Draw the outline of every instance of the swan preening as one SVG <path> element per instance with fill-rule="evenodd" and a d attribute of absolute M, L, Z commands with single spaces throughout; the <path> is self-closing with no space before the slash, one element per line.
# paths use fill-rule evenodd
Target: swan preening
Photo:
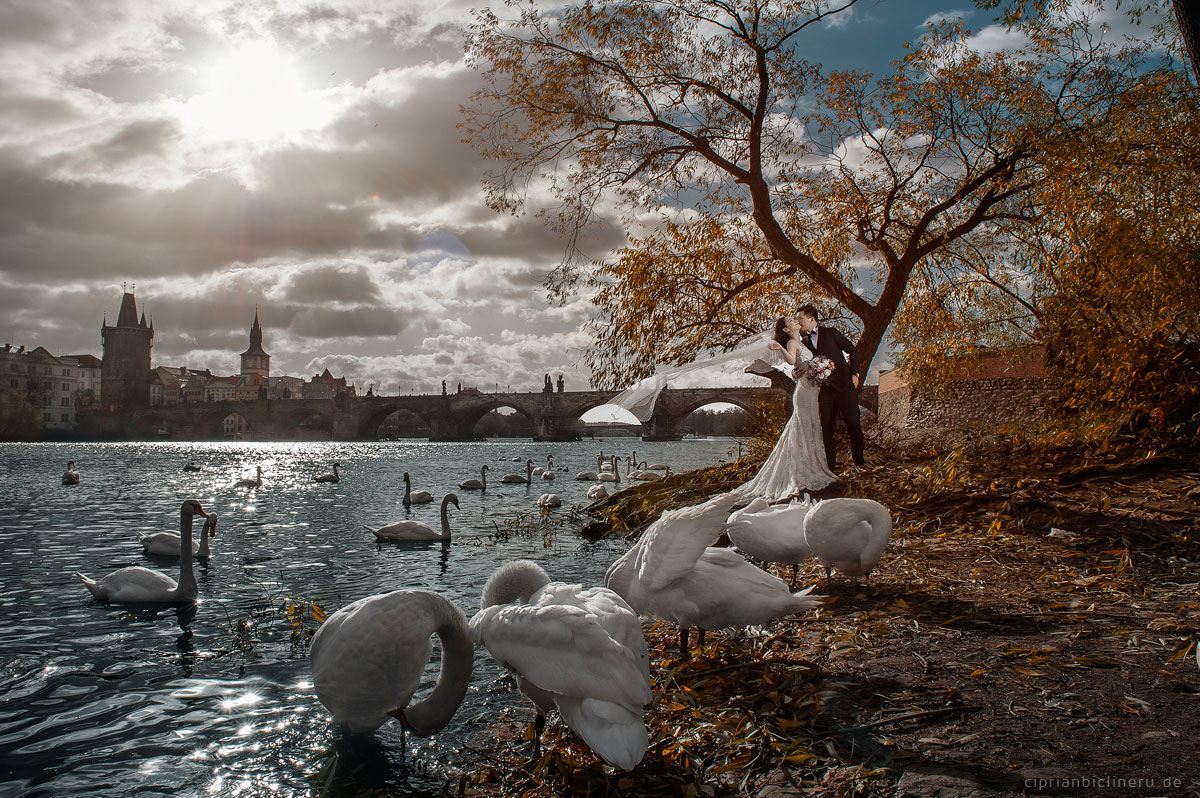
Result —
<path fill-rule="evenodd" d="M 262 487 L 262 467 L 257 465 L 257 478 L 245 478 L 240 480 L 235 483 L 236 487 Z"/>
<path fill-rule="evenodd" d="M 513 473 L 507 474 L 502 477 L 500 481 L 507 484 L 531 484 L 533 468 L 533 460 L 527 460 L 526 465 L 526 474 L 523 478 L 520 474 Z"/>
<path fill-rule="evenodd" d="M 481 480 L 469 479 L 464 481 L 459 484 L 459 489 L 470 490 L 486 490 L 486 474 L 489 467 L 485 464 L 481 466 Z"/>
<path fill-rule="evenodd" d="M 320 483 L 340 483 L 339 462 L 333 462 L 332 473 L 328 473 L 320 475 L 314 478 L 314 481 Z"/>
<path fill-rule="evenodd" d="M 81 573 L 76 574 L 96 599 L 107 602 L 128 603 L 192 603 L 198 598 L 198 588 L 193 569 L 192 536 L 194 515 L 207 516 L 199 502 L 193 499 L 187 499 L 182 503 L 180 527 L 180 578 L 178 582 L 160 572 L 138 566 L 126 567 L 97 580 L 90 579 Z"/>
<path fill-rule="evenodd" d="M 406 508 L 413 504 L 431 503 L 433 500 L 433 496 L 429 491 L 423 490 L 412 491 L 411 486 L 411 480 L 408 472 L 403 472 L 403 480 L 405 484 L 405 491 L 402 503 Z"/>
<path fill-rule="evenodd" d="M 493 573 L 484 586 L 480 610 L 470 622 L 472 639 L 484 646 L 495 660 L 516 675 L 519 688 L 536 706 L 535 747 L 539 744 L 545 713 L 557 708 L 567 726 L 582 738 L 600 758 L 619 768 L 631 769 L 642 760 L 648 741 L 643 718 L 644 708 L 651 700 L 648 651 L 637 615 L 621 597 L 607 588 L 588 588 L 551 581 L 543 569 L 529 560 L 508 562 Z"/>
<path fill-rule="evenodd" d="M 63 474 L 61 480 L 63 485 L 70 485 L 79 484 L 80 480 L 80 476 L 75 466 L 75 461 L 69 461 Z"/>
<path fill-rule="evenodd" d="M 608 497 L 609 494 L 604 485 L 597 484 L 592 486 L 587 493 L 587 497 L 594 500 Z"/>
<path fill-rule="evenodd" d="M 402 520 L 378 529 L 368 527 L 379 540 L 406 541 L 449 541 L 451 537 L 451 531 L 448 518 L 448 505 L 453 504 L 457 509 L 461 509 L 456 494 L 448 493 L 443 498 L 440 511 L 441 527 L 440 533 L 427 524 L 418 521 L 408 520 Z"/>
<path fill-rule="evenodd" d="M 540 496 L 536 502 L 537 506 L 547 508 L 560 507 L 562 504 L 562 500 L 557 494 L 549 493 L 545 493 Z"/>
<path fill-rule="evenodd" d="M 165 532 L 139 535 L 145 554 L 150 555 L 177 557 L 181 556 L 181 537 L 179 533 Z M 200 536 L 200 543 L 193 541 L 191 546 L 194 557 L 198 559 L 206 559 L 210 557 L 210 538 L 215 537 L 218 520 L 218 515 L 214 512 L 207 515 Z"/>
<path fill-rule="evenodd" d="M 680 656 L 687 657 L 690 626 L 705 630 L 754 625 L 816 607 L 821 603 L 821 597 L 808 594 L 812 589 L 793 594 L 783 581 L 753 565 L 732 549 L 711 547 L 721 533 L 737 496 L 722 494 L 703 503 L 665 512 L 645 530 L 637 543 L 608 569 L 604 583 L 623 597 L 635 611 L 677 623 L 680 628 Z"/>
<path fill-rule="evenodd" d="M 833 567 L 848 576 L 868 578 L 870 572 L 879 562 L 890 538 L 892 530 L 892 520 L 889 510 L 883 505 L 873 500 L 860 498 L 833 498 L 816 502 L 804 517 L 804 537 L 814 556 L 826 568 L 827 578 L 831 578 Z"/>
<path fill-rule="evenodd" d="M 422 590 L 401 590 L 357 600 L 334 613 L 322 624 L 312 639 L 310 658 L 316 695 L 340 729 L 353 734 L 371 733 L 392 717 L 399 719 L 403 728 L 423 737 L 433 735 L 445 727 L 464 698 L 473 668 L 474 652 L 465 617 L 461 610 L 438 594 Z M 431 634 L 437 634 L 441 643 L 441 669 L 434 689 L 421 700 L 410 705 L 432 651 Z"/>

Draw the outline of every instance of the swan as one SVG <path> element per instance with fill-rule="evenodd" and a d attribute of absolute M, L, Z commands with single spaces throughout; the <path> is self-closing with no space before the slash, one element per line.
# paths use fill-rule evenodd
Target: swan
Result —
<path fill-rule="evenodd" d="M 401 722 L 402 728 L 422 737 L 433 735 L 445 727 L 464 698 L 473 668 L 474 652 L 465 617 L 461 610 L 442 596 L 425 590 L 401 590 L 359 599 L 336 611 L 321 625 L 312 639 L 310 656 L 315 692 L 339 729 L 352 734 L 372 733 L 393 716 Z M 432 651 L 430 636 L 436 633 L 441 641 L 441 668 L 435 687 L 420 701 L 410 704 Z"/>
<path fill-rule="evenodd" d="M 609 589 L 552 582 L 544 570 L 533 561 L 519 560 L 504 564 L 488 578 L 482 594 L 481 609 L 470 621 L 469 630 L 476 644 L 482 644 L 496 661 L 515 674 L 520 691 L 536 705 L 535 758 L 547 711 L 557 708 L 567 726 L 603 760 L 621 769 L 631 769 L 641 761 L 649 740 L 642 714 L 652 699 L 647 645 L 636 613 L 621 597 Z"/>
<path fill-rule="evenodd" d="M 687 658 L 690 626 L 698 626 L 703 631 L 735 626 L 754 625 L 819 606 L 822 597 L 809 595 L 812 588 L 793 594 L 783 581 L 751 564 L 732 549 L 710 547 L 720 535 L 737 496 L 722 494 L 697 505 L 666 511 L 644 531 L 638 542 L 609 567 L 604 583 L 623 597 L 638 613 L 652 615 L 680 625 L 680 658 Z"/>
<path fill-rule="evenodd" d="M 195 461 L 190 461 L 184 466 L 183 471 L 188 472 L 197 472 L 201 471 L 201 466 L 195 463 Z"/>
<path fill-rule="evenodd" d="M 597 472 L 587 471 L 580 472 L 575 476 L 575 480 L 580 481 L 596 481 L 598 477 Z"/>
<path fill-rule="evenodd" d="M 805 515 L 803 529 L 805 540 L 815 556 L 826 569 L 827 578 L 831 579 L 833 567 L 848 576 L 868 578 L 871 570 L 879 563 L 892 531 L 892 519 L 888 508 L 874 500 L 858 498 L 832 498 L 817 502 Z"/>
<path fill-rule="evenodd" d="M 76 574 L 95 598 L 107 602 L 130 603 L 194 603 L 198 596 L 198 588 L 193 569 L 192 536 L 194 515 L 207 516 L 196 499 L 188 499 L 182 502 L 180 528 L 180 578 L 177 582 L 161 572 L 137 566 L 123 568 L 97 580 L 93 580 L 80 573 Z"/>
<path fill-rule="evenodd" d="M 597 484 L 592 486 L 587 493 L 587 497 L 590 499 L 597 499 L 606 498 L 609 494 L 604 485 Z"/>
<path fill-rule="evenodd" d="M 412 520 L 402 520 L 378 529 L 367 527 L 379 540 L 408 541 L 450 541 L 451 533 L 448 517 L 448 505 L 452 503 L 457 509 L 461 509 L 456 494 L 450 493 L 444 495 L 441 505 L 440 517 L 441 521 L 441 532 L 439 533 L 427 524 Z"/>
<path fill-rule="evenodd" d="M 792 565 L 792 577 L 791 586 L 794 587 L 798 564 L 811 558 L 813 553 L 805 537 L 805 517 L 814 504 L 809 501 L 773 507 L 765 499 L 758 496 L 745 507 L 730 514 L 724 530 L 736 547 L 749 556 L 763 562 L 764 566 L 772 562 Z"/>
<path fill-rule="evenodd" d="M 464 481 L 459 484 L 459 489 L 470 490 L 481 490 L 486 491 L 486 475 L 488 467 L 485 463 L 481 468 L 481 480 L 469 479 Z"/>
<path fill-rule="evenodd" d="M 418 504 L 431 503 L 433 500 L 433 495 L 428 491 L 424 490 L 412 491 L 410 476 L 408 472 L 403 472 L 403 478 L 405 485 L 405 491 L 402 503 L 406 508 L 413 504 Z"/>
<path fill-rule="evenodd" d="M 257 478 L 244 478 L 235 483 L 235 487 L 262 487 L 262 467 L 257 465 Z"/>
<path fill-rule="evenodd" d="M 655 463 L 657 464 L 643 465 L 644 469 L 652 471 L 665 471 L 669 470 L 669 465 L 665 463 Z"/>
<path fill-rule="evenodd" d="M 62 477 L 62 485 L 72 485 L 79 484 L 80 480 L 80 476 L 75 466 L 75 462 L 71 459 L 68 463 Z"/>
<path fill-rule="evenodd" d="M 320 483 L 336 483 L 340 482 L 340 476 L 339 469 L 340 463 L 334 461 L 332 473 L 328 473 L 320 475 L 314 478 L 314 481 Z"/>
<path fill-rule="evenodd" d="M 527 459 L 526 466 L 526 476 L 522 477 L 520 474 L 512 473 L 504 475 L 500 481 L 507 484 L 530 484 L 532 479 L 533 461 Z"/>
<path fill-rule="evenodd" d="M 553 480 L 557 477 L 553 470 L 547 470 L 542 472 L 541 476 L 543 480 Z"/>
<path fill-rule="evenodd" d="M 537 506 L 546 508 L 559 507 L 562 505 L 562 500 L 557 494 L 549 493 L 545 493 L 540 496 L 536 502 Z"/>
<path fill-rule="evenodd" d="M 597 466 L 596 471 L 599 472 L 605 470 L 604 466 L 606 459 L 602 450 L 596 455 L 596 462 Z"/>
<path fill-rule="evenodd" d="M 598 481 L 620 483 L 620 474 L 616 464 L 618 456 L 614 455 L 611 458 L 611 463 L 610 468 L 599 473 L 597 477 Z"/>
<path fill-rule="evenodd" d="M 143 544 L 144 554 L 162 556 L 179 557 L 181 552 L 181 538 L 179 534 L 171 532 L 161 532 L 139 535 L 139 541 Z M 210 555 L 210 538 L 215 537 L 218 520 L 218 515 L 214 512 L 207 515 L 200 537 L 200 543 L 192 542 L 193 557 L 197 559 L 208 559 Z"/>

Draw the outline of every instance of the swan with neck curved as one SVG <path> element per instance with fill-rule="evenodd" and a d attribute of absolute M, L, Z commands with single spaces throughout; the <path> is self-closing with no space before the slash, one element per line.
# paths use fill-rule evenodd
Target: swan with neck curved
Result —
<path fill-rule="evenodd" d="M 533 462 L 531 459 L 526 461 L 526 474 L 523 478 L 520 474 L 514 473 L 506 474 L 501 478 L 500 482 L 507 484 L 531 484 L 533 468 Z"/>
<path fill-rule="evenodd" d="M 168 557 L 179 557 L 181 553 L 181 534 L 170 532 L 160 532 L 149 534 L 140 535 L 139 540 L 143 546 L 144 554 Z M 211 556 L 210 545 L 210 539 L 216 535 L 216 529 L 218 521 L 218 515 L 214 512 L 207 515 L 200 536 L 200 543 L 192 542 L 193 557 L 197 559 L 207 559 Z"/>
<path fill-rule="evenodd" d="M 235 483 L 235 487 L 262 487 L 262 467 L 257 465 L 257 474 L 256 478 L 245 478 L 240 480 Z"/>
<path fill-rule="evenodd" d="M 310 659 L 316 695 L 342 731 L 353 734 L 373 733 L 391 717 L 399 720 L 404 730 L 426 738 L 446 727 L 466 694 L 473 668 L 474 650 L 463 611 L 442 596 L 425 590 L 399 590 L 354 601 L 328 617 L 311 640 Z M 432 652 L 432 635 L 437 634 L 441 645 L 441 670 L 432 691 L 414 703 L 413 698 Z"/>
<path fill-rule="evenodd" d="M 451 541 L 451 530 L 448 518 L 448 505 L 453 504 L 457 509 L 461 509 L 456 494 L 448 493 L 443 498 L 440 511 L 441 529 L 440 533 L 427 524 L 413 520 L 402 520 L 378 529 L 367 527 L 380 540 L 403 541 Z"/>
<path fill-rule="evenodd" d="M 640 623 L 632 608 L 613 591 L 602 587 L 584 589 L 581 585 L 552 582 L 546 572 L 533 561 L 523 560 L 503 564 L 488 579 L 482 594 L 482 608 L 469 622 L 473 640 L 485 646 L 494 659 L 516 675 L 520 691 L 530 699 L 537 711 L 535 747 L 539 745 L 546 712 L 557 709 L 568 727 L 580 736 L 600 758 L 619 768 L 630 769 L 640 762 L 649 742 L 643 718 L 644 707 L 652 701 L 648 651 Z"/>
<path fill-rule="evenodd" d="M 198 588 L 193 569 L 192 539 L 193 519 L 196 514 L 207 518 L 207 514 L 196 499 L 187 499 L 181 505 L 180 535 L 181 539 L 180 558 L 180 577 L 178 582 L 160 572 L 139 566 L 126 567 L 94 581 L 81 573 L 76 574 L 96 599 L 107 602 L 128 603 L 194 603 L 198 597 Z"/>
<path fill-rule="evenodd" d="M 336 483 L 340 482 L 340 475 L 339 471 L 340 463 L 335 461 L 333 464 L 332 473 L 328 473 L 320 475 L 314 478 L 314 482 L 323 483 Z"/>

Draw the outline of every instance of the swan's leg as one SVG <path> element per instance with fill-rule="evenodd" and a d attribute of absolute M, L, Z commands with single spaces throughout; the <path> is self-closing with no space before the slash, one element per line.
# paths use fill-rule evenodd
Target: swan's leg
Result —
<path fill-rule="evenodd" d="M 792 566 L 790 586 L 789 589 L 794 591 L 795 590 L 798 573 L 798 563 L 793 563 Z"/>
<path fill-rule="evenodd" d="M 534 735 L 532 751 L 532 760 L 538 760 L 541 756 L 541 737 L 544 730 L 546 720 L 544 714 L 539 710 L 536 714 L 534 724 Z"/>
<path fill-rule="evenodd" d="M 826 565 L 825 568 L 828 583 L 832 583 L 832 569 L 831 565 Z"/>
<path fill-rule="evenodd" d="M 705 639 L 706 631 L 703 627 L 698 630 L 698 646 L 703 647 Z"/>
<path fill-rule="evenodd" d="M 686 660 L 690 656 L 688 648 L 690 633 L 690 627 L 680 625 L 680 639 L 679 643 L 680 647 L 680 660 Z"/>

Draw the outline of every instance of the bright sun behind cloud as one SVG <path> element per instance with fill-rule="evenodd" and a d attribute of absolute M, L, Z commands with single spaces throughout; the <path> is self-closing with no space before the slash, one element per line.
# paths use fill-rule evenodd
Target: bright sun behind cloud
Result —
<path fill-rule="evenodd" d="M 281 51 L 275 42 L 267 40 L 246 43 L 219 56 L 207 71 L 204 82 L 207 88 L 202 94 L 193 97 L 184 106 L 184 122 L 190 134 L 217 141 L 261 142 L 289 138 L 303 130 L 318 126 L 328 118 L 320 98 L 307 91 L 294 65 L 294 59 Z"/>

